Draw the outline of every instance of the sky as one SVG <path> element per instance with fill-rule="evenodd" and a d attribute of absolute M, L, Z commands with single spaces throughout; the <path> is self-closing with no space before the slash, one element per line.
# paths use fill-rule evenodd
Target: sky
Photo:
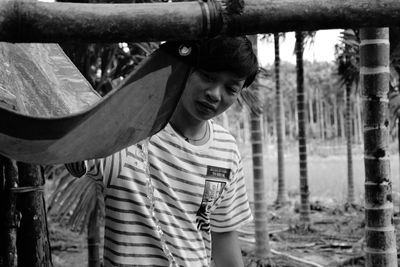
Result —
<path fill-rule="evenodd" d="M 339 36 L 341 31 L 344 31 L 339 29 L 333 30 L 323 30 L 317 31 L 314 43 L 311 47 L 309 46 L 306 47 L 304 53 L 304 59 L 311 61 L 334 61 L 334 47 L 339 41 Z M 281 39 L 280 44 L 280 54 L 281 60 L 287 61 L 295 64 L 294 46 L 295 42 L 294 32 L 287 32 L 285 39 Z M 259 49 L 258 54 L 259 60 L 262 66 L 269 64 L 273 64 L 274 58 L 274 50 L 273 39 L 271 38 L 267 42 L 259 40 L 258 45 Z"/>

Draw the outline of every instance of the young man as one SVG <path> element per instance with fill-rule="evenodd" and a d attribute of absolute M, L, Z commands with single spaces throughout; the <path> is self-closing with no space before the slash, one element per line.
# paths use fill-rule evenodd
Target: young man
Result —
<path fill-rule="evenodd" d="M 161 48 L 171 51 L 177 49 L 181 56 L 191 58 L 187 61 L 193 67 L 180 100 L 169 123 L 163 130 L 144 141 L 129 147 L 104 159 L 86 161 L 85 165 L 67 164 L 67 168 L 72 172 L 83 174 L 103 182 L 104 188 L 106 216 L 105 227 L 104 262 L 106 266 L 210 266 L 212 258 L 217 267 L 244 266 L 235 230 L 252 219 L 245 187 L 242 163 L 236 143 L 228 131 L 210 120 L 228 109 L 237 99 L 242 89 L 250 85 L 253 81 L 258 70 L 258 63 L 250 42 L 246 37 L 216 37 L 211 39 L 180 45 L 176 42 L 164 44 Z"/>

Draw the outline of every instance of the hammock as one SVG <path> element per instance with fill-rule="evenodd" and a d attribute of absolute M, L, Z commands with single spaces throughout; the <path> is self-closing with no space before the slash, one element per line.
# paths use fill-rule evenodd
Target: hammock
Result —
<path fill-rule="evenodd" d="M 20 44 L 0 43 L 1 66 L 0 71 L 0 153 L 7 157 L 24 162 L 39 164 L 53 164 L 73 162 L 88 159 L 105 157 L 132 144 L 136 143 L 154 134 L 163 128 L 172 114 L 186 82 L 189 67 L 175 57 L 159 49 L 146 59 L 139 69 L 125 79 L 122 85 L 112 91 L 104 99 L 100 97 L 75 67 L 57 44 Z"/>

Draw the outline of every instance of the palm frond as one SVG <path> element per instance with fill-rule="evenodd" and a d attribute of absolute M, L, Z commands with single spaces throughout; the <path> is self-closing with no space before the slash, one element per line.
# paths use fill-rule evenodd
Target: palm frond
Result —
<path fill-rule="evenodd" d="M 358 31 L 350 29 L 347 29 L 341 33 L 340 39 L 340 43 L 335 45 L 335 58 L 337 65 L 337 72 L 339 76 L 340 85 L 344 87 L 346 83 L 350 83 L 351 85 L 355 85 L 355 88 L 358 88 L 359 80 L 359 66 L 360 62 L 359 49 L 360 40 L 359 38 Z"/>
<path fill-rule="evenodd" d="M 60 222 L 72 230 L 82 232 L 87 228 L 90 215 L 96 207 L 100 209 L 97 213 L 100 218 L 104 218 L 104 204 L 101 181 L 96 181 L 90 177 L 76 178 L 70 175 L 63 165 L 57 166 L 58 170 L 57 175 L 54 169 L 48 167 L 47 172 L 52 174 L 56 183 L 57 181 L 57 187 L 51 195 L 48 208 L 48 212 L 56 222 Z"/>
<path fill-rule="evenodd" d="M 242 106 L 247 106 L 253 114 L 258 115 L 263 114 L 264 98 L 265 90 L 268 89 L 266 85 L 263 81 L 271 76 L 269 72 L 264 68 L 260 68 L 258 75 L 256 79 L 252 85 L 248 88 L 243 89 L 238 99 L 239 104 Z"/>

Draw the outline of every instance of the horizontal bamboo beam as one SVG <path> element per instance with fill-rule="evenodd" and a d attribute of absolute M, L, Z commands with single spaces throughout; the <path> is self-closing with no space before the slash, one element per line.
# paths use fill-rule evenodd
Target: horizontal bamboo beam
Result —
<path fill-rule="evenodd" d="M 244 8 L 241 14 L 227 15 L 222 8 L 216 9 L 205 3 L 197 2 L 154 3 L 136 4 L 95 4 L 30 2 L 21 0 L 0 0 L 0 41 L 19 42 L 62 42 L 72 40 L 88 42 L 147 41 L 154 41 L 184 39 L 198 39 L 208 35 L 225 32 L 234 35 L 263 33 L 342 28 L 380 27 L 400 24 L 400 0 L 394 0 L 244 0 Z M 223 27 L 220 20 L 209 20 L 214 11 L 222 19 Z"/>

